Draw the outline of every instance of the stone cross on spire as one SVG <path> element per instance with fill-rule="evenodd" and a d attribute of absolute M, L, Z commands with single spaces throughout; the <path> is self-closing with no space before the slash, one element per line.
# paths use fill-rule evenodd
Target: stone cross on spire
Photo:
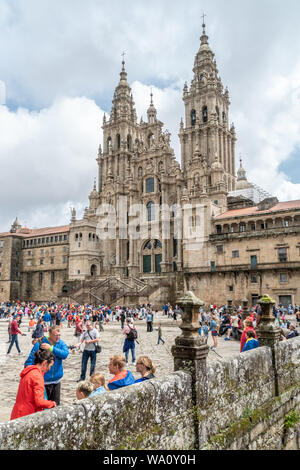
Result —
<path fill-rule="evenodd" d="M 205 35 L 205 25 L 206 27 L 205 22 L 205 18 L 207 15 L 203 13 L 202 17 L 203 23 L 202 21 L 203 32 Z"/>

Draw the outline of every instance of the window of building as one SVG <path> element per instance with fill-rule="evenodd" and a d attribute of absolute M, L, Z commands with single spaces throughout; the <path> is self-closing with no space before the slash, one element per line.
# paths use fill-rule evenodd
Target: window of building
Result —
<path fill-rule="evenodd" d="M 233 251 L 232 254 L 232 258 L 239 258 L 239 251 L 237 250 L 235 251 Z"/>
<path fill-rule="evenodd" d="M 65 252 L 66 254 L 67 250 L 67 247 L 65 247 L 67 246 L 63 247 L 63 252 Z"/>
<path fill-rule="evenodd" d="M 68 236 L 66 235 L 64 235 L 64 241 L 67 241 L 68 240 Z"/>
<path fill-rule="evenodd" d="M 279 248 L 278 252 L 279 262 L 287 262 L 287 249 L 285 248 Z"/>
<path fill-rule="evenodd" d="M 207 123 L 208 119 L 208 110 L 207 106 L 204 106 L 202 109 L 202 118 L 204 123 Z"/>
<path fill-rule="evenodd" d="M 211 272 L 214 273 L 216 269 L 216 265 L 215 261 L 211 261 Z"/>
<path fill-rule="evenodd" d="M 280 273 L 280 283 L 287 283 L 288 281 L 288 275 L 285 273 Z"/>
<path fill-rule="evenodd" d="M 196 110 L 193 109 L 191 112 L 191 125 L 194 126 L 196 125 Z"/>
<path fill-rule="evenodd" d="M 63 256 L 63 264 L 66 264 L 67 262 L 67 257 L 65 256 Z"/>
<path fill-rule="evenodd" d="M 3 248 L 4 246 L 4 241 L 0 241 L 0 248 Z"/>
<path fill-rule="evenodd" d="M 42 244 L 46 243 L 45 242 L 45 238 L 42 238 Z"/>
<path fill-rule="evenodd" d="M 39 284 L 42 285 L 43 281 L 43 273 L 39 273 Z"/>
<path fill-rule="evenodd" d="M 252 223 L 251 226 L 251 231 L 256 231 L 256 227 L 255 223 Z"/>
<path fill-rule="evenodd" d="M 217 252 L 218 254 L 222 254 L 223 252 L 223 245 L 218 245 L 217 248 Z"/>
<path fill-rule="evenodd" d="M 146 181 L 146 193 L 153 193 L 154 191 L 154 178 L 148 178 Z"/>
<path fill-rule="evenodd" d="M 144 256 L 143 257 L 143 273 L 151 273 L 151 255 L 146 255 Z"/>
<path fill-rule="evenodd" d="M 31 256 L 31 251 L 28 251 L 27 254 L 29 256 Z"/>
<path fill-rule="evenodd" d="M 49 237 L 46 237 L 46 243 L 49 243 Z"/>
<path fill-rule="evenodd" d="M 251 267 L 252 269 L 256 269 L 257 267 L 258 262 L 257 257 L 257 255 L 253 255 L 250 257 Z"/>
<path fill-rule="evenodd" d="M 155 240 L 154 243 L 154 249 L 161 248 L 162 248 L 162 242 L 161 244 L 160 240 Z"/>
<path fill-rule="evenodd" d="M 229 286 L 229 291 L 232 292 L 234 291 L 234 287 L 232 286 L 233 285 Z"/>
<path fill-rule="evenodd" d="M 55 236 L 55 242 L 58 242 L 58 236 Z"/>
<path fill-rule="evenodd" d="M 246 232 L 246 226 L 247 225 L 241 224 L 239 228 L 240 233 Z"/>
<path fill-rule="evenodd" d="M 173 256 L 175 259 L 178 255 L 178 241 L 177 239 L 173 239 Z"/>
<path fill-rule="evenodd" d="M 257 284 L 257 275 L 251 275 L 251 283 L 253 284 Z"/>
<path fill-rule="evenodd" d="M 44 249 L 41 249 L 40 252 L 41 255 L 44 255 Z"/>
<path fill-rule="evenodd" d="M 54 260 L 53 256 L 50 260 L 50 264 L 53 265 L 54 264 Z"/>
<path fill-rule="evenodd" d="M 283 222 L 283 227 L 288 228 L 289 226 L 289 221 L 285 220 Z"/>
<path fill-rule="evenodd" d="M 80 270 L 77 271 L 78 275 L 80 275 Z"/>
<path fill-rule="evenodd" d="M 148 222 L 156 220 L 155 219 L 155 206 L 153 202 L 149 202 L 147 205 L 147 220 Z"/>
<path fill-rule="evenodd" d="M 51 272 L 51 284 L 54 284 L 55 282 L 55 272 Z"/>
<path fill-rule="evenodd" d="M 28 260 L 27 263 L 27 267 L 31 267 L 31 260 Z"/>
<path fill-rule="evenodd" d="M 44 259 L 40 259 L 40 265 L 43 265 L 44 263 Z"/>
<path fill-rule="evenodd" d="M 52 254 L 56 251 L 55 250 L 54 248 L 51 248 L 51 252 Z"/>
<path fill-rule="evenodd" d="M 63 239 L 62 235 L 59 236 L 59 241 L 61 242 Z"/>
<path fill-rule="evenodd" d="M 39 237 L 38 242 L 38 244 L 41 244 L 41 239 Z"/>
<path fill-rule="evenodd" d="M 53 239 L 54 241 L 53 237 L 50 237 L 50 243 L 53 243 Z"/>

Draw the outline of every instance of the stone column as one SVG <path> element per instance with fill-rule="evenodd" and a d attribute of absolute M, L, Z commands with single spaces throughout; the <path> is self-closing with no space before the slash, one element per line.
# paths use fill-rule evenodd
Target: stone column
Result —
<path fill-rule="evenodd" d="M 243 323 L 249 315 L 248 306 L 248 299 L 243 299 L 242 302 L 243 309 L 242 314 L 242 330 L 243 328 Z"/>
<path fill-rule="evenodd" d="M 260 347 L 265 346 L 270 347 L 272 351 L 272 356 L 275 378 L 275 396 L 279 396 L 279 392 L 278 379 L 276 359 L 275 350 L 275 345 L 279 342 L 280 336 L 280 329 L 275 326 L 275 318 L 273 314 L 273 306 L 275 305 L 275 301 L 265 294 L 258 303 L 261 306 L 262 312 L 261 320 L 257 329 L 257 335 Z"/>
<path fill-rule="evenodd" d="M 207 399 L 207 359 L 209 348 L 205 341 L 204 337 L 199 336 L 198 331 L 198 322 L 199 308 L 205 304 L 191 292 L 187 292 L 183 297 L 176 302 L 182 311 L 182 323 L 180 326 L 182 332 L 181 336 L 177 337 L 171 351 L 174 358 L 174 371 L 184 371 L 191 375 L 192 381 L 192 405 L 194 409 L 194 421 L 196 441 L 195 449 L 199 449 L 199 427 L 198 412 L 203 406 Z"/>

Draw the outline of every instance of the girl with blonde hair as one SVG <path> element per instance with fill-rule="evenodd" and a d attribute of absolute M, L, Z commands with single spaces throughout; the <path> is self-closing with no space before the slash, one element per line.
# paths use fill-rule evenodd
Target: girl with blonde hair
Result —
<path fill-rule="evenodd" d="M 90 398 L 91 398 L 98 395 L 106 393 L 109 390 L 105 383 L 105 376 L 99 373 L 96 373 L 91 376 L 90 381 L 93 385 L 94 387 L 94 391 L 91 393 Z"/>

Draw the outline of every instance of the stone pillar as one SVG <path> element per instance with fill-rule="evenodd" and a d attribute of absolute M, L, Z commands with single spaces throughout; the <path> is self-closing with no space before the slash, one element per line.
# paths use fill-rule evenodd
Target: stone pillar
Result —
<path fill-rule="evenodd" d="M 243 323 L 249 315 L 248 306 L 248 299 L 243 299 L 242 302 L 243 309 L 242 312 L 242 330 L 243 328 Z"/>
<path fill-rule="evenodd" d="M 194 421 L 196 441 L 195 448 L 199 449 L 199 423 L 197 410 L 200 410 L 207 399 L 207 359 L 209 348 L 205 341 L 204 337 L 199 336 L 198 331 L 199 326 L 198 323 L 199 308 L 205 304 L 191 292 L 187 292 L 183 297 L 176 302 L 182 311 L 182 323 L 180 326 L 182 332 L 181 336 L 177 337 L 171 351 L 174 358 L 174 371 L 184 371 L 191 374 L 192 382 L 192 405 L 195 410 L 194 415 Z"/>
<path fill-rule="evenodd" d="M 261 318 L 259 325 L 257 329 L 257 335 L 260 347 L 265 346 L 270 347 L 272 351 L 273 366 L 274 370 L 275 378 L 275 396 L 279 396 L 279 392 L 278 379 L 276 359 L 275 350 L 275 345 L 279 342 L 280 336 L 280 329 L 275 326 L 275 318 L 273 314 L 273 306 L 275 305 L 275 301 L 265 294 L 258 303 L 261 307 L 262 311 Z"/>
<path fill-rule="evenodd" d="M 232 303 L 233 305 L 233 301 L 234 300 L 230 299 L 227 301 L 228 305 L 228 312 L 230 316 L 232 315 L 233 311 L 233 307 Z"/>

